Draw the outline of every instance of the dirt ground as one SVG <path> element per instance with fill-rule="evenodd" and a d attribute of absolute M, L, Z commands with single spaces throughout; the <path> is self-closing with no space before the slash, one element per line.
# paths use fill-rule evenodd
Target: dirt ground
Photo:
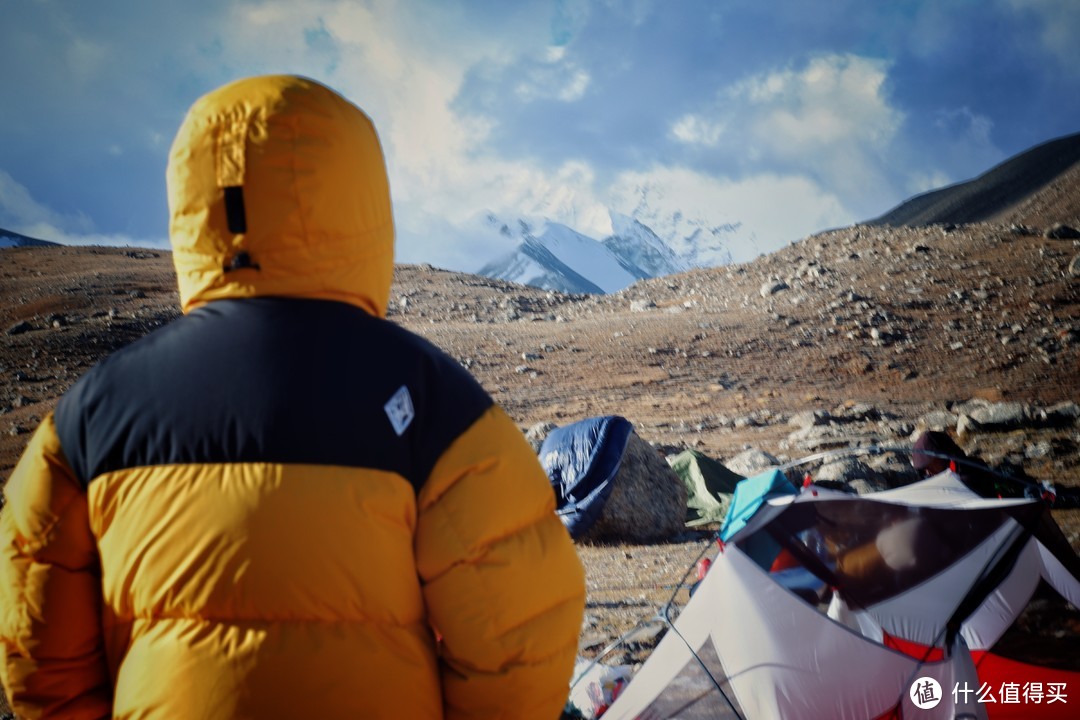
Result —
<path fill-rule="evenodd" d="M 746 265 L 697 271 L 641 283 L 609 296 L 568 296 L 423 266 L 399 266 L 389 317 L 438 344 L 471 371 L 524 430 L 541 421 L 565 424 L 594 415 L 619 414 L 631 420 L 640 436 L 667 451 L 690 446 L 723 461 L 752 446 L 789 461 L 808 451 L 792 438 L 791 418 L 804 411 L 833 412 L 866 403 L 890 421 L 850 429 L 860 442 L 906 443 L 927 413 L 947 410 L 973 398 L 1019 402 L 1039 408 L 1080 401 L 1080 278 L 1069 275 L 1068 265 L 1080 251 L 1076 240 L 1052 240 L 997 224 L 898 230 L 857 226 L 813 236 Z M 66 247 L 0 249 L 0 480 L 6 480 L 33 429 L 63 391 L 98 359 L 177 316 L 170 254 L 146 250 Z M 656 612 L 712 540 L 707 532 L 689 532 L 669 542 L 650 545 L 579 546 L 590 592 L 581 650 L 592 653 Z M 965 448 L 991 461 L 1018 461 L 1030 476 L 1080 487 L 1080 428 L 1032 424 L 965 437 Z M 1080 550 L 1080 510 L 1055 512 L 1073 547 Z M 647 630 L 640 637 L 642 648 L 651 642 Z"/>

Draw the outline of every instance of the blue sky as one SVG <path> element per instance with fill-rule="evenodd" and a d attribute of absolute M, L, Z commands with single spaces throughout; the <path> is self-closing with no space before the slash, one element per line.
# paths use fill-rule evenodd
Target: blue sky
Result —
<path fill-rule="evenodd" d="M 746 260 L 817 231 L 874 217 L 914 194 L 974 176 L 1019 151 L 1080 129 L 1080 9 L 1075 0 L 829 0 L 593 0 L 498 2 L 491 0 L 211 0 L 120 2 L 113 0 L 0 0 L 0 227 L 66 243 L 167 245 L 164 173 L 168 147 L 186 109 L 199 95 L 240 76 L 284 72 L 308 75 L 338 89 L 373 117 L 387 153 L 398 233 L 398 260 L 472 271 L 510 246 L 484 219 L 548 218 L 598 238 L 610 229 L 609 210 L 639 216 L 663 234 L 696 225 L 721 228 L 734 260 Z"/>

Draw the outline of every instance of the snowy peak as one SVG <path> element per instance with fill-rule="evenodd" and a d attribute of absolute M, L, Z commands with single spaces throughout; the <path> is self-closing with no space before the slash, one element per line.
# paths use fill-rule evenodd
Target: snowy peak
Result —
<path fill-rule="evenodd" d="M 685 221 L 682 228 L 669 228 L 663 237 L 639 218 L 610 211 L 611 233 L 601 241 L 580 233 L 565 225 L 547 220 L 532 224 L 523 220 L 505 223 L 492 215 L 487 218 L 488 226 L 505 238 L 518 240 L 518 244 L 514 251 L 484 266 L 479 274 L 528 285 L 567 292 L 606 293 L 618 291 L 639 280 L 683 272 L 697 266 L 702 259 L 696 239 L 703 229 Z M 673 249 L 671 239 L 664 239 L 674 233 L 674 240 L 691 251 L 680 253 Z M 724 243 L 716 241 L 724 229 L 716 229 L 715 243 L 721 251 Z M 691 236 L 678 236 L 678 230 L 688 230 Z M 716 259 L 730 261 L 730 254 Z"/>
<path fill-rule="evenodd" d="M 640 278 L 633 268 L 632 264 L 625 262 L 602 243 L 575 231 L 564 225 L 550 222 L 542 236 L 536 239 L 545 249 L 576 272 L 585 276 L 605 292 L 615 292 L 631 284 Z"/>
<path fill-rule="evenodd" d="M 628 271 L 641 273 L 636 276 L 642 279 L 682 272 L 690 268 L 676 254 L 652 229 L 635 219 L 615 212 L 611 212 L 612 235 L 603 240 L 603 244 L 618 257 Z"/>
<path fill-rule="evenodd" d="M 513 252 L 484 266 L 479 274 L 546 289 L 577 293 L 606 293 L 618 291 L 641 278 L 630 263 L 630 268 L 603 244 L 564 225 L 549 222 L 538 235 L 528 223 L 521 221 L 516 225 L 521 241 Z M 502 224 L 498 232 L 511 237 L 516 234 L 511 225 Z M 494 225 L 499 223 L 491 218 Z"/>

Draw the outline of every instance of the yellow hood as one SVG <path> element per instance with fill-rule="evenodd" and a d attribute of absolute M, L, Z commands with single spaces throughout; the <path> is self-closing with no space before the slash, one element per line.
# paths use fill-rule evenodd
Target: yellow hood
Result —
<path fill-rule="evenodd" d="M 311 80 L 293 76 L 266 76 L 237 81 L 205 95 L 192 106 L 173 143 L 167 171 L 170 232 L 183 312 L 217 299 L 268 296 L 332 299 L 357 305 L 379 317 L 385 317 L 393 271 L 393 221 L 385 162 L 373 124 L 363 112 L 335 92 Z"/>

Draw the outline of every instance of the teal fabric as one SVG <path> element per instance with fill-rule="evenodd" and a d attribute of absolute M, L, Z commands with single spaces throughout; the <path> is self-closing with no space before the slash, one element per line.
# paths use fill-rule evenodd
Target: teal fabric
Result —
<path fill-rule="evenodd" d="M 737 484 L 730 507 L 720 532 L 721 541 L 726 542 L 744 527 L 765 502 L 772 498 L 788 495 L 796 495 L 798 491 L 779 470 L 773 469 L 745 479 Z M 740 549 L 761 566 L 767 569 L 780 550 L 780 545 L 765 533 L 758 533 L 747 545 L 740 544 Z"/>

